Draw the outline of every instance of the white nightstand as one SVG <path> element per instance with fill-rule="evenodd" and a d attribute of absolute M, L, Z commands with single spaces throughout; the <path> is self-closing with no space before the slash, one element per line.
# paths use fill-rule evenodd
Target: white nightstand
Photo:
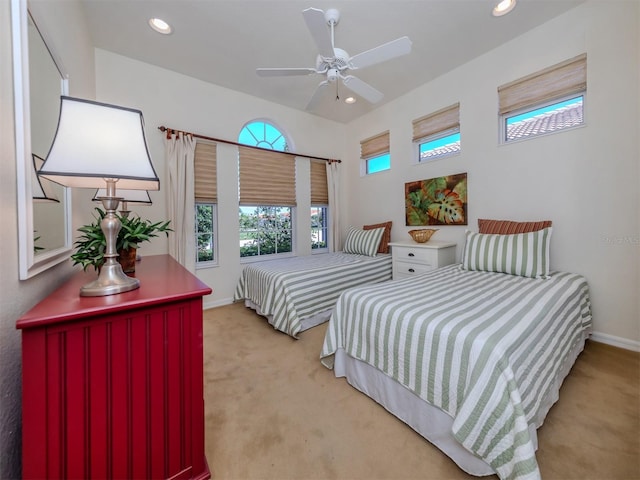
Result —
<path fill-rule="evenodd" d="M 392 247 L 393 279 L 403 278 L 422 273 L 444 266 L 455 263 L 456 243 L 451 242 L 431 241 L 422 244 L 411 241 L 401 242 L 391 242 L 388 244 Z"/>

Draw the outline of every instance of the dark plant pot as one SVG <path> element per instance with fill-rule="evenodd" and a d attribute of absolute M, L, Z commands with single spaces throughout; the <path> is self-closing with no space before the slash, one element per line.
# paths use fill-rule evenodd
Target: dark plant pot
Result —
<path fill-rule="evenodd" d="M 134 273 L 135 271 L 136 257 L 137 249 L 132 247 L 128 249 L 121 249 L 119 252 L 119 256 L 118 260 L 122 267 L 124 273 Z"/>

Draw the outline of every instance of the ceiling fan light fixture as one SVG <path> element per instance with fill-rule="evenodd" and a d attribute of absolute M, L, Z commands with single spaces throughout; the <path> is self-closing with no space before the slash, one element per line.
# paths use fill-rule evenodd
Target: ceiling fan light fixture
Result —
<path fill-rule="evenodd" d="M 148 23 L 151 28 L 157 32 L 162 34 L 167 35 L 172 33 L 172 27 L 168 23 L 163 20 L 159 18 L 151 18 Z"/>
<path fill-rule="evenodd" d="M 492 12 L 493 16 L 502 16 L 510 12 L 514 8 L 516 4 L 516 0 L 501 0 L 494 8 Z"/>
<path fill-rule="evenodd" d="M 315 68 L 256 68 L 257 75 L 266 77 L 319 74 L 325 76 L 325 80 L 320 82 L 307 105 L 306 110 L 313 110 L 321 99 L 329 98 L 326 86 L 335 86 L 335 101 L 341 100 L 338 89 L 340 84 L 359 98 L 373 104 L 381 101 L 384 95 L 369 84 L 349 73 L 352 70 L 356 70 L 383 62 L 410 53 L 412 44 L 410 39 L 406 36 L 391 41 L 360 53 L 351 57 L 345 50 L 335 47 L 334 38 L 334 28 L 340 18 L 340 12 L 336 9 L 330 9 L 325 12 L 316 8 L 306 8 L 302 13 L 308 29 L 316 45 L 318 53 Z M 356 102 L 355 96 L 343 99 L 347 104 Z"/>

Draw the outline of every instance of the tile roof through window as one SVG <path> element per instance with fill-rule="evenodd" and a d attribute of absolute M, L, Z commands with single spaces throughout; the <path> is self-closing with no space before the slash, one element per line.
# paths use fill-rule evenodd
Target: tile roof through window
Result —
<path fill-rule="evenodd" d="M 515 122 L 507 127 L 507 141 L 529 137 L 529 136 L 542 134 L 583 124 L 583 106 L 581 102 L 564 107 L 517 122 Z"/>

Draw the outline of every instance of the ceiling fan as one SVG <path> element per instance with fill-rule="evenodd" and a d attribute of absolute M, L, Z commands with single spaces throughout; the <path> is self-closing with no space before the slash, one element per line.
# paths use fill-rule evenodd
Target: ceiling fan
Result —
<path fill-rule="evenodd" d="M 307 110 L 313 110 L 325 94 L 327 87 L 340 81 L 347 89 L 371 103 L 376 103 L 383 99 L 383 94 L 372 86 L 347 72 L 363 68 L 411 53 L 412 41 L 406 36 L 394 40 L 358 54 L 351 57 L 346 51 L 334 46 L 334 29 L 341 15 L 337 9 L 329 9 L 325 12 L 315 8 L 308 8 L 302 11 L 307 26 L 317 46 L 319 52 L 317 56 L 315 68 L 256 68 L 257 74 L 262 77 L 307 75 L 318 74 L 325 75 L 326 79 L 319 84 L 306 107 Z"/>

